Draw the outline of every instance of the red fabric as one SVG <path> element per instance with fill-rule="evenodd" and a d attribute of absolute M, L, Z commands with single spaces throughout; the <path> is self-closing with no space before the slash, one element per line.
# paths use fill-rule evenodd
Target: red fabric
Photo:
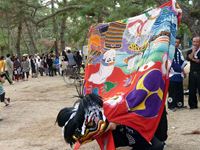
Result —
<path fill-rule="evenodd" d="M 114 150 L 115 148 L 114 142 L 113 138 L 112 133 L 113 132 L 109 131 L 105 133 L 98 138 L 96 139 L 101 149 L 102 150 Z"/>
<path fill-rule="evenodd" d="M 172 0 L 169 1 L 160 6 L 160 8 L 166 7 L 167 6 L 171 6 L 172 4 Z"/>
<path fill-rule="evenodd" d="M 89 47 L 88 63 L 85 69 L 85 85 L 84 90 L 85 94 L 96 93 L 102 97 L 104 101 L 103 109 L 105 115 L 109 122 L 112 122 L 128 126 L 136 130 L 149 142 L 153 137 L 158 125 L 165 105 L 169 81 L 167 68 L 169 63 L 172 59 L 174 48 L 175 38 L 171 38 L 176 34 L 176 29 L 172 28 L 176 25 L 176 19 L 170 20 L 172 18 L 176 18 L 172 15 L 180 16 L 176 10 L 166 8 L 162 14 L 164 18 L 159 17 L 160 12 L 156 15 L 148 14 L 153 16 L 145 20 L 146 17 L 142 16 L 138 17 L 135 22 L 134 18 L 132 18 L 125 23 L 122 21 L 112 23 L 109 24 L 107 32 L 103 33 L 106 28 L 104 28 L 107 24 L 93 26 L 90 31 L 88 49 Z M 145 33 L 148 34 L 155 33 L 153 41 L 149 39 L 148 43 L 156 49 L 151 49 L 152 54 L 148 54 L 143 51 L 140 51 L 137 41 L 135 40 L 128 39 L 131 44 L 125 41 L 128 36 L 127 32 L 138 39 L 140 38 L 144 41 L 141 36 L 143 29 L 148 29 L 147 23 L 150 27 L 151 21 L 155 18 L 160 18 L 152 30 L 149 30 L 150 33 Z M 101 149 L 111 150 L 115 149 L 111 130 L 98 137 L 97 140 Z M 135 57 L 133 51 L 140 52 L 144 54 L 142 58 L 144 60 L 138 69 L 128 73 L 124 64 L 134 57 Z M 172 7 L 172 0 L 159 7 L 163 8 L 167 6 Z M 138 101 L 138 99 L 143 99 L 139 96 L 145 95 L 143 101 Z M 166 20 L 166 25 L 163 22 L 168 15 L 170 19 Z M 173 21 L 173 27 L 168 24 L 169 21 Z M 168 31 L 169 31 L 169 39 L 166 34 L 162 35 Z M 150 90 L 153 89 L 158 86 L 157 90 Z M 155 12 L 161 11 L 156 8 Z M 119 62 L 115 62 L 117 57 Z M 143 93 L 141 94 L 134 93 L 134 92 Z M 160 31 L 158 34 L 156 30 Z M 111 56 L 116 55 L 115 58 Z M 159 23 L 161 23 L 161 28 Z"/>
<path fill-rule="evenodd" d="M 76 142 L 73 149 L 76 150 L 78 150 L 80 148 L 81 144 L 78 142 Z"/>

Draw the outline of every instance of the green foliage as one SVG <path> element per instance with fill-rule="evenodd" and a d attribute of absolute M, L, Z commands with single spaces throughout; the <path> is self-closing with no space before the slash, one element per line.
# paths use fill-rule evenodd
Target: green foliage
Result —
<path fill-rule="evenodd" d="M 72 20 L 72 22 L 68 22 L 67 39 L 68 43 L 72 46 L 82 46 L 84 45 L 86 41 L 86 37 L 88 30 L 89 27 L 93 24 L 95 24 L 101 22 L 109 22 L 124 19 L 130 17 L 132 17 L 138 14 L 143 12 L 146 9 L 154 4 L 151 0 L 142 0 L 144 1 L 139 0 L 137 1 L 129 0 L 123 1 L 125 0 L 115 0 L 111 1 L 105 0 L 98 1 L 100 0 L 72 0 L 68 3 L 70 5 L 77 4 L 81 5 L 85 5 L 85 7 L 81 9 L 69 12 L 67 12 L 67 16 L 68 14 Z"/>
<path fill-rule="evenodd" d="M 198 9 L 193 9 L 191 12 L 191 16 L 193 17 L 200 18 L 200 8 L 196 8 Z"/>
<path fill-rule="evenodd" d="M 5 42 L 6 38 L 6 35 L 4 33 L 0 32 L 0 47 L 5 47 L 6 45 L 6 40 Z"/>
<path fill-rule="evenodd" d="M 191 32 L 186 24 L 182 23 L 181 23 L 179 27 L 177 35 L 178 35 L 182 37 L 185 35 L 183 34 L 187 34 L 190 38 L 192 36 Z"/>
<path fill-rule="evenodd" d="M 155 6 L 157 0 L 66 0 L 66 4 L 63 0 L 55 0 L 54 2 L 59 6 L 55 8 L 55 13 L 59 11 L 68 6 L 75 5 L 79 5 L 84 6 L 78 9 L 72 9 L 64 11 L 55 15 L 56 20 L 55 22 L 58 29 L 56 36 L 59 42 L 60 38 L 61 26 L 62 18 L 66 16 L 66 28 L 64 36 L 67 46 L 71 46 L 73 48 L 82 48 L 82 46 L 86 44 L 87 40 L 87 35 L 89 27 L 93 24 L 101 22 L 109 22 L 128 18 L 143 13 L 147 9 Z M 28 47 L 32 52 L 32 48 L 24 21 L 25 19 L 31 26 L 31 30 L 33 33 L 39 52 L 44 52 L 42 51 L 46 48 L 38 42 L 41 39 L 47 39 L 52 40 L 55 38 L 55 34 L 53 32 L 53 26 L 52 17 L 50 17 L 44 21 L 39 24 L 34 24 L 39 20 L 51 15 L 51 9 L 50 4 L 51 0 L 46 1 L 42 0 L 0 0 L 0 18 L 1 26 L 0 35 L 0 45 L 4 45 L 8 46 L 8 40 L 9 36 L 7 31 L 10 30 L 11 34 L 11 48 L 15 47 L 17 35 L 17 28 L 20 20 L 22 20 L 22 33 L 24 37 L 24 40 L 21 40 L 21 49 L 26 51 Z M 183 36 L 184 33 L 191 34 L 189 30 L 185 24 L 182 24 L 178 32 L 179 35 Z M 189 6 L 192 7 L 199 8 L 199 0 L 193 0 L 193 6 Z M 188 6 L 188 0 L 178 0 L 180 3 Z M 193 9 L 195 10 L 191 12 L 199 16 L 197 9 Z"/>

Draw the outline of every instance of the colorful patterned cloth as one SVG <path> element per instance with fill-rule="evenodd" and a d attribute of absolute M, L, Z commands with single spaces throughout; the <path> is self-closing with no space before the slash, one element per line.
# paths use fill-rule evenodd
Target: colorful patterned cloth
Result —
<path fill-rule="evenodd" d="M 103 98 L 104 102 L 103 106 L 105 115 L 109 122 L 126 125 L 135 129 L 148 141 L 152 139 L 159 122 L 164 106 L 168 89 L 168 83 L 169 77 L 168 73 L 174 55 L 175 45 L 175 41 L 178 19 L 182 13 L 175 0 L 171 0 L 160 7 L 149 11 L 141 15 L 131 18 L 109 23 L 100 24 L 90 27 L 88 48 L 89 52 L 86 68 L 84 94 L 95 93 L 99 95 Z M 106 145 L 108 149 L 113 149 L 114 146 L 111 132 L 107 132 L 97 139 L 100 145 L 101 149 L 104 149 Z"/>

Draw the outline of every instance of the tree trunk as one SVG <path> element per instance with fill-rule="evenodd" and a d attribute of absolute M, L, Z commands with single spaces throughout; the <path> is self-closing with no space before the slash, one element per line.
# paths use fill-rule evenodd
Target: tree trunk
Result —
<path fill-rule="evenodd" d="M 64 35 L 66 28 L 66 20 L 67 18 L 66 13 L 63 13 L 61 23 L 60 39 L 61 44 L 60 42 L 61 48 L 60 46 L 61 50 L 62 52 L 65 48 L 65 42 Z M 65 6 L 67 5 L 67 1 L 65 0 L 63 0 L 64 7 Z"/>
<path fill-rule="evenodd" d="M 188 5 L 180 4 L 180 6 L 183 12 L 182 14 L 183 14 L 182 18 L 182 22 L 188 25 L 188 27 L 190 30 L 192 34 L 192 36 L 199 35 L 200 35 L 200 29 L 199 31 L 200 27 L 200 18 L 197 18 L 199 17 L 193 15 L 193 14 L 190 12 L 194 9 L 187 6 Z"/>
<path fill-rule="evenodd" d="M 36 54 L 38 52 L 34 39 L 32 31 L 30 28 L 29 24 L 28 23 L 26 19 L 25 22 L 25 23 L 28 33 L 31 43 L 31 44 L 33 48 L 33 53 Z M 32 52 L 31 51 L 31 53 L 32 53 Z"/>
<path fill-rule="evenodd" d="M 22 26 L 22 22 L 20 19 L 18 26 L 17 39 L 16 45 L 16 49 L 17 57 L 21 58 L 20 46 L 21 42 Z"/>
<path fill-rule="evenodd" d="M 8 26 L 7 30 L 8 40 L 8 49 L 9 53 L 13 54 L 13 52 L 11 48 L 11 30 L 9 26 Z"/>
<path fill-rule="evenodd" d="M 53 24 L 53 28 L 54 38 L 55 39 L 54 44 L 55 52 L 56 56 L 60 55 L 58 53 L 58 46 L 57 33 L 57 28 L 56 19 L 54 15 L 52 19 Z M 54 0 L 51 0 L 51 11 L 53 15 L 55 12 L 54 4 Z"/>
<path fill-rule="evenodd" d="M 6 21 L 8 26 L 7 27 L 7 33 L 8 39 L 7 37 L 8 43 L 8 49 L 9 53 L 13 54 L 13 49 L 11 49 L 11 30 L 9 20 L 8 14 L 6 11 L 5 15 L 6 13 Z"/>
<path fill-rule="evenodd" d="M 22 35 L 22 39 L 27 49 L 27 51 L 29 55 L 32 54 L 33 54 L 30 50 L 30 49 L 27 43 L 26 42 L 24 35 L 23 33 Z"/>

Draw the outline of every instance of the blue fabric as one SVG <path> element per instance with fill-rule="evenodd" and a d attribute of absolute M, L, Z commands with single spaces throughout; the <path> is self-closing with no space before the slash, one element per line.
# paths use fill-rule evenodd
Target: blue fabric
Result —
<path fill-rule="evenodd" d="M 55 65 L 59 65 L 59 58 L 55 58 L 54 61 L 54 63 Z"/>
<path fill-rule="evenodd" d="M 184 64 L 184 59 L 180 56 L 182 56 L 182 54 L 176 47 L 174 57 L 171 67 L 171 68 L 175 74 L 174 73 L 172 77 L 170 77 L 170 81 L 182 82 L 183 80 L 183 76 L 181 75 L 183 67 L 182 69 L 183 62 Z"/>
<path fill-rule="evenodd" d="M 4 93 L 6 91 L 4 91 L 2 83 L 0 83 L 0 95 Z"/>
<path fill-rule="evenodd" d="M 183 80 L 183 76 L 182 78 L 181 74 L 175 74 L 177 75 L 172 75 L 174 76 L 170 77 L 170 81 L 182 82 Z"/>

